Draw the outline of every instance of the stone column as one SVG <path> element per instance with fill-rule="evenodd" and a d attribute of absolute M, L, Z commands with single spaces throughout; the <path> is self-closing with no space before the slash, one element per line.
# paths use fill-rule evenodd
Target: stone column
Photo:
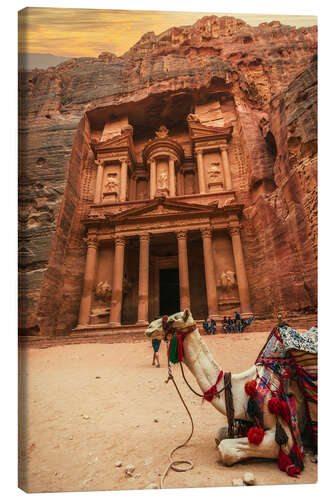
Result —
<path fill-rule="evenodd" d="M 175 184 L 175 163 L 173 159 L 171 158 L 169 158 L 169 195 L 170 197 L 174 197 L 176 195 Z"/>
<path fill-rule="evenodd" d="M 212 242 L 212 229 L 208 227 L 201 230 L 203 245 L 205 271 L 206 289 L 207 295 L 208 313 L 210 317 L 213 317 L 213 319 L 218 319 L 218 312 L 217 297 L 216 284 L 214 264 L 214 260 Z"/>
<path fill-rule="evenodd" d="M 156 162 L 155 160 L 151 160 L 150 163 L 150 198 L 153 200 L 156 192 Z"/>
<path fill-rule="evenodd" d="M 87 249 L 85 269 L 84 278 L 83 289 L 81 299 L 80 309 L 79 316 L 79 326 L 88 325 L 90 320 L 91 306 L 93 289 L 95 277 L 96 264 L 97 256 L 98 240 L 95 236 L 91 236 L 87 238 Z"/>
<path fill-rule="evenodd" d="M 120 160 L 121 162 L 121 176 L 120 195 L 120 201 L 126 201 L 127 195 L 127 191 L 128 163 L 128 159 L 124 158 Z"/>
<path fill-rule="evenodd" d="M 125 239 L 126 238 L 117 236 L 115 239 L 115 249 L 113 270 L 112 291 L 111 305 L 110 316 L 110 322 L 111 326 L 120 326 L 121 324 L 122 296 L 123 298 L 123 285 L 124 263 Z"/>
<path fill-rule="evenodd" d="M 178 262 L 179 274 L 180 296 L 180 307 L 183 312 L 185 308 L 190 308 L 190 293 L 189 282 L 188 265 L 187 242 L 187 231 L 178 231 L 176 234 L 178 242 Z"/>
<path fill-rule="evenodd" d="M 199 192 L 202 194 L 206 193 L 206 185 L 204 172 L 203 157 L 203 152 L 202 150 L 198 150 L 196 151 L 197 159 L 198 177 L 199 183 Z"/>
<path fill-rule="evenodd" d="M 141 234 L 140 237 L 140 247 L 139 270 L 139 275 L 138 298 L 138 319 L 137 324 L 144 325 L 148 325 L 148 302 L 149 280 L 149 250 L 150 234 Z"/>
<path fill-rule="evenodd" d="M 133 175 L 130 177 L 129 184 L 129 201 L 135 200 L 136 198 L 136 179 L 135 175 Z"/>
<path fill-rule="evenodd" d="M 235 266 L 237 280 L 239 292 L 240 303 L 241 313 L 245 315 L 252 314 L 251 311 L 249 291 L 248 283 L 243 252 L 242 248 L 242 244 L 240 234 L 240 227 L 234 227 L 229 229 L 229 232 L 231 236 Z"/>
<path fill-rule="evenodd" d="M 184 176 L 183 172 L 179 170 L 178 173 L 178 178 L 177 182 L 178 186 L 178 194 L 180 195 L 184 195 Z"/>
<path fill-rule="evenodd" d="M 97 170 L 96 183 L 95 190 L 94 203 L 98 205 L 101 201 L 101 195 L 103 178 L 104 166 L 104 162 L 101 160 L 96 160 L 95 163 L 97 166 Z"/>
<path fill-rule="evenodd" d="M 222 145 L 220 149 L 224 175 L 225 187 L 226 190 L 232 190 L 232 184 L 230 168 L 228 157 L 227 146 L 226 144 Z"/>

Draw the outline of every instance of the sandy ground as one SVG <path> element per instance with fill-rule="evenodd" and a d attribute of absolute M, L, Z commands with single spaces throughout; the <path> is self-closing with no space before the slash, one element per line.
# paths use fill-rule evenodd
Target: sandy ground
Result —
<path fill-rule="evenodd" d="M 19 351 L 20 391 L 25 396 L 20 398 L 20 439 L 19 462 L 20 487 L 29 492 L 49 492 L 142 489 L 151 483 L 158 483 L 168 463 L 168 454 L 171 448 L 185 441 L 191 430 L 189 418 L 179 399 L 172 383 L 165 384 L 167 373 L 165 344 L 160 349 L 162 364 L 160 369 L 151 366 L 152 348 L 148 339 L 126 343 L 65 345 L 41 349 L 25 348 Z M 176 459 L 191 459 L 194 463 L 194 469 L 184 473 L 170 471 L 165 481 L 165 488 L 217 486 L 230 486 L 233 479 L 240 478 L 247 471 L 254 473 L 257 485 L 314 483 L 317 479 L 317 466 L 305 456 L 305 468 L 299 479 L 290 478 L 279 470 L 275 461 L 250 461 L 227 468 L 221 464 L 214 440 L 216 428 L 227 424 L 226 418 L 206 402 L 202 405 L 201 400 L 191 393 L 182 380 L 179 367 L 174 367 L 174 374 L 194 419 L 194 434 L 189 444 L 174 454 Z M 205 341 L 224 371 L 240 372 L 250 367 L 267 336 L 266 332 L 228 335 L 205 336 Z M 135 466 L 134 478 L 126 476 L 125 467 L 128 463 Z M 186 370 L 189 379 L 196 388 L 192 375 Z M 123 465 L 119 468 L 114 465 L 119 460 Z"/>

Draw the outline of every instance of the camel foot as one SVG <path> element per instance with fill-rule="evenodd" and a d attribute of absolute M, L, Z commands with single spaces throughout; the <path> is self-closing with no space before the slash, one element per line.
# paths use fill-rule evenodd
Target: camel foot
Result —
<path fill-rule="evenodd" d="M 220 443 L 218 447 L 223 464 L 229 466 L 246 459 L 251 458 L 262 458 L 277 459 L 279 452 L 279 446 L 275 440 L 275 429 L 266 432 L 263 440 L 260 445 L 250 444 L 247 438 L 223 439 Z"/>

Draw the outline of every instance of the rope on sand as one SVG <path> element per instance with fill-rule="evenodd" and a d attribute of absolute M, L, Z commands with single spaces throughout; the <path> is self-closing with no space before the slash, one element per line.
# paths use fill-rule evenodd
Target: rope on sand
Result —
<path fill-rule="evenodd" d="M 170 451 L 168 456 L 169 460 L 169 463 L 162 476 L 160 482 L 160 488 L 163 488 L 164 481 L 170 469 L 171 469 L 177 472 L 185 472 L 193 469 L 193 462 L 190 460 L 172 460 L 173 455 L 175 451 L 185 446 L 189 442 L 192 437 L 194 430 L 194 425 L 192 417 L 190 412 L 183 398 L 173 377 L 171 370 L 170 364 L 168 361 L 168 377 L 165 383 L 169 383 L 167 382 L 171 379 L 183 404 L 189 416 L 191 423 L 192 428 L 190 434 L 186 440 L 181 444 L 177 446 Z M 180 466 L 187 463 L 187 467 L 182 467 Z"/>

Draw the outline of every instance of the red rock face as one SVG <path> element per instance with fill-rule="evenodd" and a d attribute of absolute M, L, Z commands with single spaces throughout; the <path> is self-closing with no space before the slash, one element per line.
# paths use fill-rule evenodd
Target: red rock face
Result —
<path fill-rule="evenodd" d="M 22 334 L 60 335 L 69 333 L 77 324 L 86 251 L 84 241 L 85 230 L 82 220 L 87 214 L 93 200 L 96 169 L 90 143 L 101 139 L 103 129 L 97 125 L 105 110 L 127 109 L 138 118 L 142 105 L 149 109 L 148 123 L 153 133 L 160 125 L 160 102 L 168 106 L 168 117 L 187 109 L 190 95 L 197 100 L 215 92 L 219 93 L 223 115 L 229 117 L 234 129 L 229 159 L 238 202 L 244 204 L 242 237 L 253 312 L 261 318 L 271 317 L 279 310 L 286 314 L 302 314 L 316 311 L 317 191 L 316 109 L 317 77 L 315 58 L 317 47 L 317 27 L 297 29 L 277 23 L 265 23 L 254 28 L 235 18 L 211 16 L 202 19 L 192 26 L 171 29 L 158 36 L 149 32 L 121 58 L 105 52 L 98 58 L 79 58 L 47 70 L 23 71 L 19 72 L 19 225 L 19 286 L 20 314 L 19 323 Z"/>

